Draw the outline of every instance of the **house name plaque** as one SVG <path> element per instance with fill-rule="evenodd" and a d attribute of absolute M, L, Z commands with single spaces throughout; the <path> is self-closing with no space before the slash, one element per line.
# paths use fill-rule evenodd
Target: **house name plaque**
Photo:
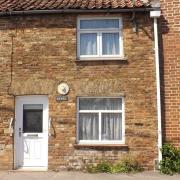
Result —
<path fill-rule="evenodd" d="M 56 100 L 57 102 L 68 101 L 68 96 L 58 95 L 57 97 L 56 95 Z"/>

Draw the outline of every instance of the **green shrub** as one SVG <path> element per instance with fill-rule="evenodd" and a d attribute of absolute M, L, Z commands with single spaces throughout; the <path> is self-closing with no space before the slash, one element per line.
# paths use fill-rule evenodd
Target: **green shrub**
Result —
<path fill-rule="evenodd" d="M 137 162 L 137 161 L 130 159 L 125 159 L 120 162 L 116 164 L 112 164 L 108 162 L 102 162 L 96 165 L 97 166 L 90 165 L 92 166 L 87 166 L 86 168 L 87 172 L 92 173 L 114 173 L 112 174 L 117 173 L 124 173 L 137 172 L 142 171 L 142 169 Z"/>
<path fill-rule="evenodd" d="M 111 173 L 111 170 L 112 164 L 111 164 L 108 162 L 104 161 L 96 165 L 91 165 L 86 167 L 87 172 L 92 173 Z"/>
<path fill-rule="evenodd" d="M 161 150 L 162 152 L 162 157 L 163 157 L 161 162 L 160 163 L 160 171 L 165 174 L 173 175 L 175 173 L 180 173 L 180 149 L 176 148 L 172 145 L 168 144 L 164 144 Z"/>
<path fill-rule="evenodd" d="M 99 164 L 96 166 L 96 168 L 97 172 L 108 173 L 112 172 L 111 171 L 111 168 L 113 165 L 107 162 L 103 162 Z"/>
<path fill-rule="evenodd" d="M 135 172 L 139 172 L 143 170 L 138 163 L 138 162 L 132 159 L 124 159 L 124 160 L 116 165 L 117 173 L 126 173 Z"/>

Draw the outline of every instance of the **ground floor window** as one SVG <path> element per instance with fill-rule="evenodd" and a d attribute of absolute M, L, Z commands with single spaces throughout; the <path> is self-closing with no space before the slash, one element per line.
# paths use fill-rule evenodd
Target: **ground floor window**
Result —
<path fill-rule="evenodd" d="M 77 115 L 78 123 L 78 142 L 81 143 L 119 143 L 123 144 L 124 142 L 124 99 L 121 97 L 115 97 L 111 98 L 103 97 L 79 97 L 78 100 L 78 111 Z"/>

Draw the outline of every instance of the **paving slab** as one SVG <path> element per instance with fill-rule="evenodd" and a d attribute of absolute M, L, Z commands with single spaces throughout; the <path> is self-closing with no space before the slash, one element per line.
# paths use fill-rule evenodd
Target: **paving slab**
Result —
<path fill-rule="evenodd" d="M 174 176 L 163 175 L 158 172 L 151 171 L 134 174 L 107 174 L 105 173 L 93 174 L 78 172 L 70 172 L 72 171 L 66 172 L 68 171 L 62 172 L 50 172 L 52 171 L 44 172 L 29 172 L 9 171 L 0 171 L 0 180 L 180 180 L 180 175 L 172 175 Z"/>

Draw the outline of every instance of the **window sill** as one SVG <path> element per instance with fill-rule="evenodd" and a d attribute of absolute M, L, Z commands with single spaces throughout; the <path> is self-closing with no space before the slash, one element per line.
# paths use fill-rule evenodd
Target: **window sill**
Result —
<path fill-rule="evenodd" d="M 102 58 L 104 57 L 100 58 L 92 58 L 94 57 L 90 58 L 91 57 L 87 58 L 80 58 L 75 61 L 78 62 L 84 62 L 99 61 L 127 61 L 127 58 L 125 57 L 117 57 L 115 58 L 111 57 L 107 58 L 107 57 Z"/>
<path fill-rule="evenodd" d="M 102 149 L 107 148 L 115 149 L 114 148 L 118 149 L 116 148 L 121 149 L 128 149 L 128 145 L 122 144 L 74 144 L 74 147 L 77 148 L 93 148 L 91 149 L 100 148 L 104 148 Z"/>

